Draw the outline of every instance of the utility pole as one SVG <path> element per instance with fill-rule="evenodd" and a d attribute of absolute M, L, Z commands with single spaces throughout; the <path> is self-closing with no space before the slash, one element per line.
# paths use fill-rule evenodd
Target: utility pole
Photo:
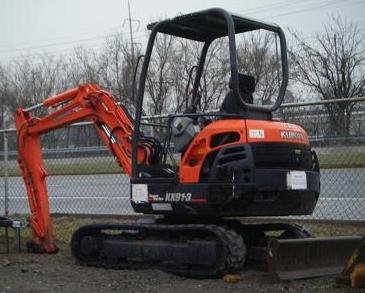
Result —
<path fill-rule="evenodd" d="M 132 19 L 131 13 L 131 9 L 130 0 L 128 0 L 128 18 L 124 19 L 123 26 L 124 27 L 127 21 L 129 25 L 130 44 L 131 60 L 131 62 L 134 68 L 135 60 L 135 44 L 133 36 L 133 22 L 136 22 L 138 26 L 137 27 L 137 31 L 138 31 L 140 23 L 140 21 L 135 19 Z"/>
<path fill-rule="evenodd" d="M 2 100 L 1 105 L 1 118 L 0 125 L 0 129 L 2 128 L 6 128 L 4 126 L 5 123 L 3 122 L 5 121 L 4 114 L 5 113 L 4 100 Z"/>
<path fill-rule="evenodd" d="M 130 0 L 127 0 L 128 4 L 128 18 L 123 20 L 123 28 L 125 25 L 127 20 L 129 25 L 130 45 L 130 57 L 129 59 L 131 71 L 131 76 L 133 75 L 132 73 L 135 68 L 136 64 L 138 63 L 135 54 L 135 44 L 133 36 L 133 27 L 132 22 L 136 22 L 137 24 L 137 28 L 136 30 L 138 31 L 140 23 L 140 21 L 135 19 L 132 19 L 131 13 L 131 9 Z M 133 86 L 132 84 L 133 87 L 132 92 L 132 96 L 134 96 L 135 91 L 136 93 L 135 85 Z"/>
<path fill-rule="evenodd" d="M 131 48 L 132 64 L 134 64 L 134 48 L 133 37 L 132 22 L 131 15 L 130 4 L 130 0 L 128 0 L 128 18 L 129 24 L 130 36 Z"/>

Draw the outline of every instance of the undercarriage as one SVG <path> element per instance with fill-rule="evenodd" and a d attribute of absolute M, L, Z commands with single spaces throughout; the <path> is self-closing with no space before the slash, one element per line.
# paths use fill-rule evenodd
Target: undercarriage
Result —
<path fill-rule="evenodd" d="M 184 224 L 179 223 L 179 219 L 171 219 L 163 218 L 153 222 L 147 223 L 123 224 L 92 224 L 81 227 L 73 235 L 71 246 L 73 256 L 80 264 L 84 265 L 118 269 L 137 269 L 154 267 L 180 276 L 198 278 L 213 278 L 239 271 L 248 262 L 262 262 L 266 261 L 268 241 L 275 237 L 280 239 L 291 238 L 306 238 L 312 236 L 310 232 L 301 227 L 296 225 L 280 223 L 260 224 L 242 224 L 237 220 L 198 219 L 184 220 Z"/>

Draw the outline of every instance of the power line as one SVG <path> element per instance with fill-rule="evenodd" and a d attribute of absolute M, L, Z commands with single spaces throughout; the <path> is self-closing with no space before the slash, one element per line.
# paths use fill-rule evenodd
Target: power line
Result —
<path fill-rule="evenodd" d="M 124 35 L 129 32 L 124 31 L 120 31 L 122 32 L 101 36 L 81 39 L 69 41 L 52 43 L 36 46 L 31 46 L 19 48 L 10 49 L 6 50 L 0 50 L 0 53 L 14 52 L 28 50 L 33 50 L 45 48 L 65 45 L 76 44 L 84 42 L 88 42 L 97 40 L 104 39 L 109 36 L 118 35 Z M 361 3 L 363 1 L 358 1 L 351 3 L 347 3 L 354 0 L 338 0 L 336 1 L 331 1 L 317 5 L 310 5 L 301 9 L 296 10 L 278 14 L 270 15 L 270 18 L 272 18 L 291 15 L 300 13 L 320 8 L 324 8 L 334 6 L 341 4 L 354 5 Z M 246 13 L 251 11 L 251 14 L 256 14 L 270 9 L 284 6 L 289 7 L 301 1 L 301 0 L 288 0 L 265 6 L 261 6 L 251 9 L 245 11 Z M 66 50 L 58 51 L 62 53 L 65 52 L 71 52 L 76 48 L 72 47 L 72 48 Z M 132 36 L 131 41 L 131 47 L 133 47 L 134 41 L 139 39 Z M 133 34 L 141 35 L 139 34 L 145 33 L 145 31 L 138 31 Z M 5 56 L 0 58 L 4 58 L 11 59 L 13 56 Z M 129 35 L 133 32 L 130 25 Z M 132 20 L 129 14 L 128 20 Z M 33 54 L 34 57 L 40 54 Z M 359 31 L 363 31 L 362 27 Z M 58 52 L 51 54 L 54 55 Z M 100 49 L 103 46 L 99 46 Z"/>
<path fill-rule="evenodd" d="M 303 4 L 311 4 L 309 3 L 303 3 L 303 1 L 301 0 L 288 0 L 284 1 L 276 3 L 269 5 L 264 5 L 250 9 L 238 11 L 241 13 L 245 13 L 246 14 L 248 13 L 252 15 L 253 14 L 259 14 L 264 12 L 268 10 L 277 9 L 283 7 L 287 7 L 285 8 L 295 5 L 299 5 L 296 3 Z M 310 0 L 310 2 L 314 2 L 317 0 Z"/>
<path fill-rule="evenodd" d="M 48 44 L 46 43 L 51 43 L 59 41 L 74 39 L 78 39 L 82 37 L 83 36 L 91 36 L 89 37 L 95 36 L 96 33 L 99 35 L 105 35 L 115 33 L 115 32 L 120 30 L 120 26 L 116 26 L 118 27 L 112 27 L 107 30 L 99 31 L 97 32 L 94 31 L 80 32 L 80 34 L 74 35 L 62 35 L 58 37 L 54 38 L 48 38 L 39 40 L 31 40 L 34 42 L 38 42 L 38 43 L 42 42 Z M 2 45 L 1 47 L 5 49 L 6 48 L 10 48 L 25 47 L 30 43 L 28 42 L 24 43 L 23 41 L 23 43 L 7 44 Z"/>
<path fill-rule="evenodd" d="M 118 33 L 108 34 L 100 36 L 87 38 L 80 39 L 67 41 L 50 43 L 42 45 L 31 46 L 21 47 L 2 50 L 0 50 L 0 53 L 14 52 L 28 50 L 32 50 L 45 48 L 50 47 L 59 46 L 84 42 L 88 42 L 94 40 L 104 39 L 106 36 L 111 35 L 117 35 L 119 34 L 124 35 L 128 33 L 130 34 L 132 33 L 131 28 L 131 26 L 129 31 L 122 31 Z M 269 9 L 271 7 L 275 7 L 279 5 L 279 4 L 284 5 L 291 2 L 292 4 L 302 0 L 287 0 L 274 4 L 275 5 L 266 6 L 266 9 Z M 129 15 L 128 21 L 139 21 L 137 20 L 131 19 Z M 257 11 L 259 9 L 254 7 L 253 11 Z M 133 34 L 139 34 L 143 32 L 138 32 L 138 31 Z M 132 35 L 131 43 L 133 43 L 133 37 Z M 246 11 L 247 12 L 251 10 Z M 263 7 L 265 6 L 260 6 Z"/>
<path fill-rule="evenodd" d="M 123 35 L 128 33 L 121 31 L 123 32 L 106 35 L 89 38 L 75 40 L 69 41 L 52 43 L 41 45 L 25 47 L 20 48 L 16 48 L 4 50 L 0 50 L 0 53 L 4 53 L 21 51 L 28 50 L 32 50 L 45 48 L 59 46 L 65 45 L 74 44 L 85 42 L 91 42 L 89 41 L 104 39 L 109 36 Z"/>
<path fill-rule="evenodd" d="M 20 48 L 5 50 L 0 50 L 0 53 L 15 52 L 19 51 L 28 50 L 40 49 L 49 47 L 58 46 L 64 45 L 77 43 L 80 42 L 84 42 L 93 40 L 97 40 L 103 38 L 105 38 L 105 36 L 101 37 L 100 35 L 99 37 L 97 37 L 81 39 L 73 41 L 69 41 L 54 43 L 46 44 L 44 45 L 32 46 Z"/>
<path fill-rule="evenodd" d="M 343 4 L 352 5 L 350 4 L 355 5 L 361 3 L 363 3 L 363 0 L 358 1 L 354 3 L 347 4 L 347 3 L 353 1 L 351 0 L 338 0 L 330 3 L 327 2 L 326 4 L 316 5 L 312 7 L 305 8 L 292 11 L 284 13 L 271 15 L 270 14 L 270 18 L 274 18 L 279 17 L 292 15 L 305 12 L 314 10 L 320 8 L 326 8 L 336 6 L 340 4 L 341 7 Z"/>
<path fill-rule="evenodd" d="M 24 53 L 19 57 L 14 55 L 0 56 L 0 60 L 17 60 L 25 58 L 41 58 L 42 54 L 42 53 L 46 53 L 50 56 L 63 55 L 71 54 L 79 46 L 71 46 L 73 47 L 69 47 L 62 50 L 53 51 L 36 51 L 33 53 L 29 53 L 31 52 Z M 92 45 L 89 44 L 85 47 L 84 45 L 80 44 L 81 47 L 88 49 L 88 48 L 92 49 L 99 48 L 97 49 L 102 49 L 106 48 L 106 46 L 103 42 L 102 44 L 98 43 L 100 44 Z M 133 40 L 135 40 L 134 44 L 139 44 L 141 43 L 137 41 L 141 40 L 136 38 Z"/>
<path fill-rule="evenodd" d="M 32 50 L 58 46 L 80 43 L 85 42 L 89 42 L 95 40 L 105 39 L 106 35 L 102 35 L 104 36 L 100 36 L 88 38 L 59 42 L 51 43 L 42 45 L 32 46 L 2 50 L 0 50 L 0 53 L 16 52 L 21 51 L 28 50 Z M 270 15 L 270 18 L 272 18 L 291 15 L 316 9 L 339 5 L 340 3 L 345 4 L 352 0 L 338 0 L 334 2 L 331 1 L 324 4 L 317 5 L 310 7 L 300 9 L 283 13 L 278 14 Z M 289 1 L 287 0 L 267 6 L 260 6 L 243 12 L 253 14 L 263 13 L 266 9 L 267 10 L 284 6 L 289 7 L 297 3 L 302 1 L 300 0 Z M 121 33 L 108 34 L 111 35 L 116 35 L 120 34 L 123 35 L 128 33 L 128 32 L 124 31 L 119 32 Z M 353 5 L 361 3 L 363 1 L 358 1 L 351 4 Z M 131 43 L 133 43 L 133 36 L 131 35 L 132 31 L 130 29 L 129 34 L 132 36 Z M 143 32 L 135 32 L 135 34 L 139 34 Z M 133 20 L 129 18 L 128 20 Z"/>
<path fill-rule="evenodd" d="M 20 60 L 26 58 L 33 58 L 38 59 L 42 58 L 42 53 L 46 52 L 48 56 L 55 56 L 68 55 L 73 52 L 77 49 L 77 46 L 72 46 L 74 47 L 69 47 L 65 49 L 50 52 L 43 51 L 32 53 L 27 53 L 19 57 L 16 57 L 13 55 L 4 56 L 0 57 L 0 60 L 10 60 L 8 61 Z M 103 49 L 106 47 L 105 43 L 99 43 L 95 45 L 93 45 L 91 49 Z M 141 37 L 136 38 L 135 36 L 134 38 L 134 44 L 139 44 L 139 41 L 142 41 Z M 109 36 L 105 36 L 103 38 L 105 39 Z"/>

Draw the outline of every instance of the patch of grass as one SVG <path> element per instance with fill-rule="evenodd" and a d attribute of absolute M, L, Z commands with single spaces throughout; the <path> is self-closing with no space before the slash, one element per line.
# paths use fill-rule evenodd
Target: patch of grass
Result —
<path fill-rule="evenodd" d="M 57 241 L 65 244 L 69 244 L 71 240 L 72 235 L 76 229 L 82 226 L 87 224 L 100 223 L 128 223 L 132 222 L 137 218 L 134 216 L 76 216 L 53 216 L 53 222 L 54 234 Z"/>
<path fill-rule="evenodd" d="M 76 175 L 99 174 L 120 173 L 124 172 L 123 171 L 116 162 L 106 162 L 101 161 L 97 162 L 88 162 L 67 164 L 52 164 L 46 165 L 47 170 L 49 173 L 49 175 Z"/>
<path fill-rule="evenodd" d="M 126 217 L 118 216 L 58 216 L 53 216 L 53 221 L 54 233 L 57 243 L 63 245 L 70 243 L 72 235 L 76 229 L 83 225 L 94 223 L 117 223 L 115 222 L 124 223 L 129 223 L 135 220 L 137 216 L 124 216 Z M 286 220 L 284 219 L 281 221 L 277 219 L 260 219 L 264 222 L 294 222 L 305 227 L 313 233 L 316 237 L 339 236 L 365 235 L 365 225 L 359 222 L 333 221 L 296 220 Z M 30 229 L 22 229 L 21 232 L 23 246 L 27 240 L 31 238 L 31 233 Z M 5 230 L 0 228 L 0 238 L 3 238 Z M 259 218 L 255 218 L 253 222 L 261 222 Z M 12 238 L 12 229 L 9 229 L 9 234 Z M 251 221 L 242 218 L 243 221 L 250 223 Z M 25 217 L 20 217 L 20 219 L 25 219 Z"/>
<path fill-rule="evenodd" d="M 59 242 L 69 244 L 71 240 L 72 235 L 77 228 L 83 225 L 89 224 L 93 222 L 91 219 L 80 218 L 68 217 L 57 217 L 53 219 L 53 223 L 54 233 L 55 237 Z"/>
<path fill-rule="evenodd" d="M 82 226 L 87 224 L 98 223 L 119 222 L 126 223 L 131 221 L 131 217 L 117 217 L 113 218 L 108 216 L 103 217 L 101 216 L 66 216 L 54 215 L 52 218 L 53 229 L 57 245 L 66 245 L 70 244 L 72 235 L 76 229 Z M 32 238 L 32 233 L 30 228 L 21 228 L 21 243 L 22 251 L 26 251 L 26 242 Z M 0 227 L 0 253 L 5 253 L 6 243 L 5 238 L 6 232 L 4 227 Z M 10 251 L 14 251 L 14 231 L 12 228 L 8 228 L 9 245 Z M 27 217 L 20 215 L 15 215 L 10 218 L 22 221 L 26 221 Z"/>
<path fill-rule="evenodd" d="M 90 162 L 73 162 L 69 164 L 61 163 L 50 163 L 46 162 L 45 166 L 49 176 L 56 175 L 79 175 L 102 174 L 111 174 L 124 173 L 124 171 L 120 168 L 116 162 L 106 161 L 98 161 L 94 162 L 92 161 Z M 10 164 L 8 171 L 9 176 L 20 176 L 20 171 L 19 167 L 15 164 Z"/>
<path fill-rule="evenodd" d="M 311 222 L 313 223 L 303 223 L 303 225 L 307 228 L 317 237 L 323 237 L 342 236 L 361 235 L 365 235 L 365 226 L 354 223 L 343 223 L 339 222 L 339 223 L 334 222 L 328 223 L 321 223 L 319 220 L 317 223 Z"/>
<path fill-rule="evenodd" d="M 74 158 L 74 160 L 68 163 L 62 159 L 55 161 L 45 161 L 46 170 L 50 176 L 55 175 L 80 175 L 103 174 L 119 174 L 124 172 L 114 160 L 103 160 L 99 158 L 95 159 L 91 158 L 86 160 Z M 321 169 L 338 168 L 361 168 L 365 167 L 365 152 L 345 152 L 342 150 L 338 152 L 328 153 L 322 153 L 318 154 Z M 9 176 L 20 176 L 20 171 L 16 161 L 10 161 L 8 170 Z M 0 176 L 3 175 L 3 170 L 1 170 Z"/>
<path fill-rule="evenodd" d="M 318 154 L 318 158 L 320 163 L 320 167 L 324 169 L 329 168 L 361 168 L 365 167 L 365 152 L 345 152 L 341 151 L 341 152 L 328 153 L 322 154 Z"/>

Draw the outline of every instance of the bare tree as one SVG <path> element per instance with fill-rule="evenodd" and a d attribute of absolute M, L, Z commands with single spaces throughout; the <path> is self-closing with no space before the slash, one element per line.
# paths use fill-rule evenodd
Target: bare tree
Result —
<path fill-rule="evenodd" d="M 97 63 L 98 58 L 98 54 L 92 49 L 88 49 L 84 47 L 80 46 L 75 48 L 73 56 L 72 54 L 68 61 L 70 68 L 67 72 L 69 77 L 69 79 L 74 86 L 76 86 L 81 83 L 85 83 L 100 84 L 100 69 Z"/>
<path fill-rule="evenodd" d="M 6 73 L 6 69 L 5 67 L 0 65 L 0 129 L 3 128 L 5 123 L 9 118 L 7 114 L 7 113 L 11 112 L 8 110 L 15 108 L 14 105 L 15 100 L 9 89 L 10 86 L 8 77 Z"/>
<path fill-rule="evenodd" d="M 211 45 L 208 51 L 206 59 L 205 68 L 201 80 L 202 91 L 201 94 L 202 95 L 201 102 L 201 110 L 216 108 L 220 105 L 224 93 L 228 92 L 228 86 L 229 60 L 229 56 L 228 45 L 225 38 L 221 38 L 214 41 Z"/>
<path fill-rule="evenodd" d="M 60 81 L 62 80 L 61 68 L 62 60 L 61 58 L 55 58 L 46 54 L 42 54 L 36 58 L 21 58 L 14 61 L 0 69 L 0 94 L 2 103 L 1 108 L 3 114 L 7 113 L 7 127 L 11 126 L 13 119 L 13 115 L 18 107 L 26 108 L 27 107 L 41 102 L 48 97 L 58 92 L 58 91 L 62 86 Z M 57 143 L 58 139 L 54 134 L 44 138 L 49 146 L 50 141 L 54 145 Z M 43 108 L 38 110 L 38 114 L 45 113 L 47 110 Z"/>
<path fill-rule="evenodd" d="M 42 101 L 46 98 L 56 93 L 60 75 L 60 66 L 62 62 L 61 58 L 56 58 L 46 55 L 42 55 L 37 59 L 33 59 L 23 58 L 16 60 L 4 68 L 5 75 L 0 85 L 3 94 L 9 102 L 8 105 L 13 113 L 18 106 L 26 107 L 36 104 Z"/>
<path fill-rule="evenodd" d="M 171 72 L 171 60 L 173 60 L 174 39 L 170 36 L 166 35 L 159 35 L 156 39 L 154 49 L 151 58 L 149 66 L 148 74 L 146 78 L 146 91 L 148 95 L 148 111 L 152 114 L 158 114 L 163 113 L 167 106 L 167 97 L 170 92 L 172 87 L 173 81 L 170 74 Z"/>
<path fill-rule="evenodd" d="M 133 74 L 135 69 L 133 60 L 137 58 L 132 58 L 132 57 L 128 43 L 123 39 L 121 35 L 115 35 L 107 38 L 105 47 L 99 56 L 98 63 L 98 67 L 100 68 L 101 84 L 103 87 L 114 93 L 129 110 L 131 110 L 130 105 L 134 103 L 132 93 Z M 140 56 L 140 52 L 139 48 L 135 48 L 135 54 Z"/>
<path fill-rule="evenodd" d="M 190 72 L 193 66 L 197 65 L 199 50 L 191 41 L 187 40 L 178 40 L 174 47 L 173 54 L 171 61 L 171 70 L 172 96 L 172 106 L 174 106 L 169 109 L 176 113 L 180 113 L 185 110 L 189 101 L 188 101 L 191 96 L 186 91 L 188 85 Z M 195 72 L 192 72 L 193 77 Z"/>
<path fill-rule="evenodd" d="M 278 60 L 276 53 L 277 48 L 275 45 L 275 36 L 271 33 L 254 32 L 241 38 L 237 50 L 237 56 L 239 68 L 239 71 L 252 76 L 255 78 L 256 86 L 255 92 L 260 104 L 271 104 L 277 96 L 279 88 L 279 83 L 278 74 L 280 74 L 280 60 Z"/>
<path fill-rule="evenodd" d="M 346 99 L 363 94 L 365 85 L 365 76 L 364 72 L 365 58 L 365 50 L 361 32 L 355 24 L 340 17 L 332 17 L 330 23 L 326 24 L 322 33 L 317 33 L 314 38 L 310 43 L 304 38 L 293 32 L 292 34 L 296 42 L 296 47 L 291 51 L 290 55 L 293 66 L 294 65 L 293 76 L 296 81 L 308 87 L 318 94 L 322 100 L 335 99 Z M 335 104 L 326 104 L 326 108 L 330 119 L 330 133 L 333 135 L 348 135 L 350 130 L 350 124 L 352 111 L 355 103 L 349 101 Z"/>
<path fill-rule="evenodd" d="M 224 39 L 217 39 L 211 46 L 207 53 L 205 64 L 200 83 L 199 93 L 201 97 L 199 108 L 203 111 L 208 109 L 217 108 L 221 101 L 222 96 L 227 90 L 229 66 L 228 57 L 228 48 Z M 192 67 L 198 65 L 199 60 L 202 48 L 202 44 L 190 41 L 178 42 L 178 49 L 174 49 L 175 54 L 172 62 L 173 74 L 174 78 L 173 83 L 173 87 L 175 91 L 176 98 L 175 102 L 176 106 L 176 111 L 179 112 L 185 108 L 187 100 L 190 100 L 191 96 L 185 92 L 188 81 L 190 71 Z M 195 76 L 193 73 L 192 79 L 194 80 Z"/>
<path fill-rule="evenodd" d="M 165 35 L 157 37 L 146 81 L 146 91 L 149 101 L 148 105 L 150 114 L 159 114 L 166 111 L 173 112 L 181 112 L 186 108 L 187 100 L 191 97 L 186 92 L 186 88 L 191 68 L 198 64 L 202 48 L 202 44 L 187 40 L 183 40 Z M 200 109 L 204 110 L 217 107 L 224 91 L 227 89 L 227 74 L 229 69 L 228 62 L 228 50 L 223 39 L 214 42 L 207 54 L 205 66 L 201 79 L 200 95 L 201 95 Z"/>

